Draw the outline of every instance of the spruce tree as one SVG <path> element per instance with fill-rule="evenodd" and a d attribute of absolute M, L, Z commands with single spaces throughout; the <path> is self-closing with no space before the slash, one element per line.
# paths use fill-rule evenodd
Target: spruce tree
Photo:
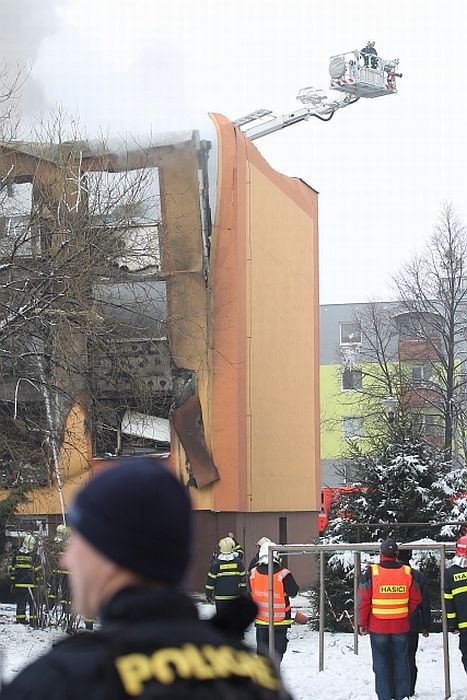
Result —
<path fill-rule="evenodd" d="M 413 438 L 410 432 L 401 428 L 393 431 L 390 441 L 370 454 L 365 454 L 355 446 L 347 464 L 355 475 L 354 490 L 343 494 L 332 506 L 328 525 L 323 542 L 330 544 L 364 542 L 375 542 L 375 554 L 382 539 L 392 536 L 400 543 L 420 540 L 453 541 L 463 532 L 462 526 L 446 526 L 446 522 L 467 519 L 466 497 L 467 468 L 455 468 L 440 449 Z M 337 552 L 327 557 L 326 579 L 327 628 L 345 631 L 350 629 L 348 617 L 353 615 L 353 557 L 347 552 Z M 435 554 L 419 554 L 415 557 L 417 566 L 427 574 L 431 588 L 433 607 L 439 607 L 439 563 Z M 372 554 L 362 554 L 362 567 L 370 558 L 375 560 Z M 319 585 L 312 590 L 313 599 L 318 600 Z M 415 526 L 398 525 L 403 523 L 421 523 Z"/>

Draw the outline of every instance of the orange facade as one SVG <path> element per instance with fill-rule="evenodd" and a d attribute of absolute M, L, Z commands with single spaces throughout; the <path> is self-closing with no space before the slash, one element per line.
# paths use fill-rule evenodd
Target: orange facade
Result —
<path fill-rule="evenodd" d="M 218 198 L 213 231 L 209 285 L 212 290 L 211 407 L 212 418 L 211 433 L 213 457 L 222 477 L 214 486 L 213 508 L 217 511 L 319 511 L 319 390 L 317 193 L 302 181 L 279 174 L 270 167 L 255 147 L 224 117 L 212 115 L 218 131 L 219 153 Z"/>

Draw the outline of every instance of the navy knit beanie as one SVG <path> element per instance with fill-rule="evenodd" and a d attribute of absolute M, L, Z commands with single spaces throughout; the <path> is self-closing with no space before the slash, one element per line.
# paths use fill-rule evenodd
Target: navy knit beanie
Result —
<path fill-rule="evenodd" d="M 381 542 L 380 549 L 381 554 L 388 557 L 396 558 L 398 554 L 398 546 L 396 541 L 392 538 L 387 538 Z"/>
<path fill-rule="evenodd" d="M 188 497 L 182 485 L 161 462 L 154 458 L 136 457 L 119 460 L 115 465 L 99 473 L 77 494 L 68 516 L 68 522 L 85 539 L 110 560 L 131 571 L 149 578 L 172 584 L 180 583 L 189 562 L 191 539 L 191 509 Z"/>

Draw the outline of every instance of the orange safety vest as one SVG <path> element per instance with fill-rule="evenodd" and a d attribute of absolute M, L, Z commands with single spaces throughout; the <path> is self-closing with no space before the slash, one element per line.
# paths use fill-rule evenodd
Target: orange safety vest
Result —
<path fill-rule="evenodd" d="M 409 600 L 410 588 L 412 584 L 412 574 L 410 566 L 405 565 L 396 569 L 391 569 L 375 564 L 371 564 L 372 580 L 372 592 L 371 611 L 374 617 L 380 619 L 402 619 L 408 617 L 409 611 Z"/>
<path fill-rule="evenodd" d="M 250 571 L 250 588 L 251 596 L 258 607 L 256 618 L 257 624 L 269 624 L 268 591 L 268 575 L 258 572 L 256 567 Z M 291 610 L 291 606 L 284 589 L 283 579 L 290 573 L 287 569 L 283 568 L 281 570 L 273 574 L 273 613 L 274 625 L 291 625 L 291 618 L 286 614 Z"/>

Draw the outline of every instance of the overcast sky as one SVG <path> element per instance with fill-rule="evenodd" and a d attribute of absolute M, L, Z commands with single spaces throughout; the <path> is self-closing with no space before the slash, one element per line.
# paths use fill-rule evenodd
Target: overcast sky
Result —
<path fill-rule="evenodd" d="M 390 277 L 429 237 L 443 201 L 451 202 L 462 219 L 467 220 L 467 147 L 465 101 L 467 5 L 464 0 L 394 0 L 390 2 L 359 0 L 202 0 L 118 0 L 0 0 L 0 51 L 8 62 L 31 60 L 33 65 L 30 81 L 25 87 L 25 110 L 38 113 L 59 104 L 76 113 L 91 135 L 100 127 L 112 134 L 130 132 L 142 135 L 176 129 L 203 127 L 207 111 L 219 112 L 233 119 L 262 106 L 282 115 L 300 107 L 294 96 L 305 85 L 328 89 L 328 64 L 330 55 L 362 48 L 370 38 L 383 58 L 399 58 L 402 74 L 397 95 L 364 100 L 335 114 L 329 124 L 312 119 L 254 142 L 273 167 L 287 175 L 300 177 L 320 192 L 319 202 L 321 303 L 334 303 L 391 298 Z"/>

